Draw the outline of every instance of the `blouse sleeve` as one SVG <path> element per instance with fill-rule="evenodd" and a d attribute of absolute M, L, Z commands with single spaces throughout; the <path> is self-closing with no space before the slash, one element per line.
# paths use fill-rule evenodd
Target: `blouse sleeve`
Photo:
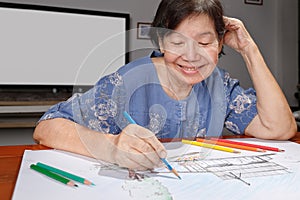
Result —
<path fill-rule="evenodd" d="M 225 91 L 227 103 L 227 108 L 225 122 L 225 126 L 227 129 L 235 134 L 244 134 L 245 129 L 257 114 L 256 101 L 256 91 L 252 88 L 245 90 L 239 85 L 239 80 L 231 78 L 228 72 L 224 72 L 224 77 Z"/>
<path fill-rule="evenodd" d="M 119 133 L 120 130 L 114 121 L 114 119 L 116 112 L 116 106 L 111 99 L 111 94 L 115 85 L 113 84 L 114 77 L 117 77 L 117 73 L 108 76 L 103 78 L 98 81 L 95 86 L 86 92 L 81 94 L 77 93 L 72 95 L 67 101 L 61 102 L 53 106 L 43 115 L 39 121 L 50 119 L 59 118 L 64 118 L 89 128 L 93 130 L 99 131 L 105 133 Z"/>

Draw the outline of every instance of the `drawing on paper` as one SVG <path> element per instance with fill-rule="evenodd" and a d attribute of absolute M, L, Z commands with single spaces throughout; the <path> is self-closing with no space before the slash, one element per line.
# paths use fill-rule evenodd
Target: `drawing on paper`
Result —
<path fill-rule="evenodd" d="M 166 187 L 162 185 L 159 181 L 153 178 L 149 178 L 147 177 L 142 180 L 129 180 L 125 181 L 122 187 L 125 191 L 128 191 L 131 198 L 137 200 L 143 199 L 148 200 L 146 199 L 165 200 L 173 200 L 172 196 Z"/>
<path fill-rule="evenodd" d="M 159 181 L 154 178 L 147 176 L 147 173 L 151 173 L 150 171 L 144 172 L 136 171 L 125 168 L 122 168 L 114 164 L 100 162 L 100 169 L 97 175 L 105 176 L 125 180 L 122 186 L 122 190 L 128 191 L 130 197 L 135 200 L 146 199 L 167 200 L 171 200 L 173 199 L 171 194 L 166 187 L 159 182 Z"/>
<path fill-rule="evenodd" d="M 100 164 L 100 169 L 98 173 L 98 175 L 111 177 L 114 178 L 128 180 L 136 180 L 140 181 L 147 177 L 148 177 L 144 171 L 137 171 L 125 168 L 120 167 L 114 164 L 108 164 L 110 163 L 105 164 L 101 163 L 103 164 Z"/>
<path fill-rule="evenodd" d="M 176 169 L 178 173 L 212 173 L 220 178 L 224 180 L 231 180 L 233 179 L 238 180 L 249 186 L 251 184 L 244 179 L 247 178 L 278 175 L 290 173 L 287 168 L 271 161 L 274 153 L 268 154 L 249 156 L 222 158 L 208 159 L 204 159 L 201 154 L 193 152 L 183 155 L 173 157 L 169 160 Z M 163 185 L 152 177 L 153 173 L 171 173 L 165 168 L 155 169 L 154 171 L 138 172 L 131 170 L 120 168 L 115 165 L 107 165 L 100 170 L 99 174 L 117 178 L 125 179 L 125 181 L 123 189 L 128 191 L 131 196 L 138 199 L 143 195 L 146 195 L 142 197 L 146 200 L 148 195 L 158 195 L 156 199 L 160 199 L 162 196 L 166 197 L 171 196 Z M 148 191 L 147 193 L 140 191 Z"/>
<path fill-rule="evenodd" d="M 283 174 L 290 173 L 287 168 L 269 160 L 273 159 L 270 157 L 276 154 L 264 154 L 262 155 L 249 156 L 235 157 L 224 158 L 212 159 L 196 159 L 192 160 L 184 159 L 176 159 L 174 163 L 177 163 L 176 169 L 178 173 L 205 173 L 209 172 L 214 174 L 224 180 L 232 179 L 248 178 L 265 176 L 278 175 Z"/>
<path fill-rule="evenodd" d="M 172 164 L 176 169 L 178 173 L 212 173 L 224 180 L 235 179 L 248 178 L 266 176 L 278 175 L 283 174 L 290 173 L 287 168 L 269 160 L 272 160 L 271 156 L 275 153 L 268 154 L 249 156 L 235 157 L 223 158 L 209 159 L 205 159 L 200 155 L 196 153 L 189 153 L 187 154 L 174 157 L 170 160 Z M 144 177 L 148 177 L 147 174 L 156 173 L 171 173 L 165 168 L 155 169 L 154 171 L 140 172 L 128 171 L 128 169 L 124 169 L 116 166 L 117 165 L 108 165 L 104 167 L 102 166 L 100 172 L 99 170 L 99 175 L 103 175 L 117 178 L 126 179 L 143 179 Z"/>

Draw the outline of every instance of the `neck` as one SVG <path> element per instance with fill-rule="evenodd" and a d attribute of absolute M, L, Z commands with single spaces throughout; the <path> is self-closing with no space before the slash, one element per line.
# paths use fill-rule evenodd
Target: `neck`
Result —
<path fill-rule="evenodd" d="M 179 100 L 185 99 L 189 95 L 192 88 L 192 86 L 190 85 L 184 85 L 180 83 L 176 80 L 172 79 L 172 77 L 167 72 L 167 81 L 166 85 L 164 85 L 165 90 L 168 95 L 174 99 Z"/>

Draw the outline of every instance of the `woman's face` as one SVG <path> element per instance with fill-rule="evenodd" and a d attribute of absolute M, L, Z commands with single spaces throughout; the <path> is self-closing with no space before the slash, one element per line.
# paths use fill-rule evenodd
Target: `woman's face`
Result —
<path fill-rule="evenodd" d="M 171 33 L 166 35 L 160 43 L 160 47 L 164 55 L 165 64 L 166 64 L 172 77 L 183 83 L 191 85 L 198 83 L 207 78 L 215 68 L 218 61 L 218 54 L 220 51 L 222 46 L 218 40 L 218 38 L 213 21 L 206 15 L 196 15 L 198 16 L 189 17 L 181 22 L 177 28 Z"/>

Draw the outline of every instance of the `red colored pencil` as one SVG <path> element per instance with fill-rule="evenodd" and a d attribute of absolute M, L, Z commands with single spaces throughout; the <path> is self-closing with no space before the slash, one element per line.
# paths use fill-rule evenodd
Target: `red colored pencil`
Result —
<path fill-rule="evenodd" d="M 259 152 L 265 152 L 265 150 L 259 148 L 242 145 L 229 143 L 228 142 L 224 142 L 217 140 L 218 141 L 214 140 L 211 140 L 199 138 L 195 139 L 199 142 L 202 142 L 212 144 L 223 146 L 234 148 L 245 150 Z"/>
<path fill-rule="evenodd" d="M 253 144 L 242 142 L 233 141 L 225 139 L 213 138 L 209 138 L 212 140 L 217 141 L 224 142 L 232 144 L 244 145 L 245 146 L 253 147 L 266 150 L 280 152 L 284 152 L 284 150 L 277 148 L 266 146 Z"/>

